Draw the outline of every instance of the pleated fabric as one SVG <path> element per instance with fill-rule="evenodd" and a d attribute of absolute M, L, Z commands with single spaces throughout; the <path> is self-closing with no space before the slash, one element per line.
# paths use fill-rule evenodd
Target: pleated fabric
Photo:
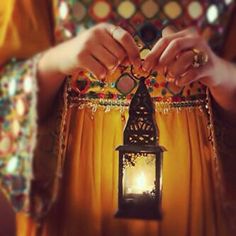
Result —
<path fill-rule="evenodd" d="M 218 209 L 214 187 L 214 167 L 212 159 L 213 155 L 211 144 L 208 140 L 209 132 L 207 128 L 208 120 L 206 113 L 197 108 L 184 108 L 180 110 L 173 110 L 165 114 L 161 112 L 156 112 L 156 119 L 160 133 L 160 144 L 168 150 L 164 153 L 163 176 L 163 199 L 162 203 L 163 213 L 163 218 L 162 222 L 127 219 L 118 219 L 114 217 L 117 209 L 118 195 L 118 154 L 115 148 L 123 143 L 123 131 L 128 114 L 121 113 L 119 109 L 114 109 L 107 113 L 101 108 L 94 113 L 88 108 L 81 109 L 71 108 L 71 120 L 68 135 L 69 135 L 62 189 L 59 201 L 45 221 L 43 228 L 43 236 L 173 236 L 205 236 L 220 236 L 227 235 L 224 228 L 224 222 Z M 34 236 L 36 225 L 28 218 L 22 215 L 18 215 L 18 236 Z"/>

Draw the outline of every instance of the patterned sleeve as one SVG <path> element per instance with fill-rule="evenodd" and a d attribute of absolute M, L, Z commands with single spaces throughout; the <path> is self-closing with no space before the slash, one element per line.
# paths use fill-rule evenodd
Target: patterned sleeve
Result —
<path fill-rule="evenodd" d="M 23 210 L 28 211 L 27 201 L 28 202 L 30 182 L 32 177 L 31 170 L 32 156 L 35 144 L 36 136 L 36 98 L 37 94 L 36 75 L 36 64 L 39 59 L 39 55 L 32 59 L 22 62 L 12 60 L 11 62 L 3 66 L 0 70 L 0 188 L 9 200 L 16 211 Z"/>

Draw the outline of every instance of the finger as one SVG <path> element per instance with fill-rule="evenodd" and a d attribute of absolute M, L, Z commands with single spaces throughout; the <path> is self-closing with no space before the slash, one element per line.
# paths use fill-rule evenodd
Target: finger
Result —
<path fill-rule="evenodd" d="M 159 63 L 163 65 L 166 65 L 176 58 L 180 53 L 184 51 L 189 50 L 195 47 L 195 48 L 202 44 L 203 41 L 202 41 L 201 37 L 195 37 L 189 36 L 191 37 L 182 37 L 172 40 L 162 53 L 162 54 L 159 60 Z"/>
<path fill-rule="evenodd" d="M 162 30 L 162 36 L 164 37 L 170 35 L 172 35 L 178 32 L 181 33 L 179 32 L 184 32 L 185 35 L 197 35 L 198 33 L 196 27 L 189 27 L 183 30 L 179 31 L 178 30 L 175 26 L 171 25 L 170 25 L 166 27 Z"/>
<path fill-rule="evenodd" d="M 101 42 L 103 46 L 104 47 L 118 59 L 118 64 L 119 64 L 125 59 L 126 55 L 126 53 L 122 46 L 112 38 L 112 36 L 108 33 L 106 33 L 106 37 L 105 35 L 103 42 Z"/>
<path fill-rule="evenodd" d="M 206 75 L 206 70 L 203 66 L 202 68 L 196 68 L 198 69 L 193 68 L 189 70 L 189 71 L 184 74 L 185 75 L 179 78 L 175 80 L 176 84 L 176 85 L 180 86 L 184 86 L 188 84 L 192 83 L 205 77 Z"/>
<path fill-rule="evenodd" d="M 162 54 L 166 47 L 175 39 L 180 38 L 185 36 L 190 35 L 190 30 L 189 28 L 182 31 L 175 33 L 171 33 L 171 35 L 169 31 L 169 35 L 167 32 L 168 35 L 161 38 L 155 45 L 151 51 L 147 56 L 143 65 L 143 69 L 146 71 L 150 71 L 157 63 L 159 58 Z"/>
<path fill-rule="evenodd" d="M 86 70 L 90 72 L 96 76 L 98 78 L 103 79 L 105 78 L 107 74 L 107 70 L 105 66 L 102 64 L 95 58 L 91 55 L 87 54 L 87 56 L 83 58 L 83 61 L 81 61 L 81 67 Z"/>
<path fill-rule="evenodd" d="M 139 67 L 141 66 L 141 60 L 139 54 L 139 50 L 133 38 L 130 33 L 120 27 L 116 27 L 115 30 L 113 27 L 113 32 L 111 28 L 108 32 L 112 32 L 112 37 L 123 47 L 127 54 L 130 61 L 134 66 Z"/>
<path fill-rule="evenodd" d="M 174 60 L 169 66 L 168 64 L 168 69 L 174 77 L 176 77 L 180 76 L 186 72 L 192 65 L 193 58 L 194 54 L 192 51 L 189 50 L 184 52 L 179 55 L 178 59 L 174 59 Z"/>
<path fill-rule="evenodd" d="M 108 71 L 114 70 L 118 65 L 118 60 L 112 53 L 102 46 L 103 45 L 98 44 L 96 47 L 91 53 L 96 59 L 106 67 Z"/>
<path fill-rule="evenodd" d="M 174 27 L 174 26 L 170 25 L 166 27 L 162 30 L 162 37 L 165 37 L 169 35 L 177 33 L 178 30 Z"/>

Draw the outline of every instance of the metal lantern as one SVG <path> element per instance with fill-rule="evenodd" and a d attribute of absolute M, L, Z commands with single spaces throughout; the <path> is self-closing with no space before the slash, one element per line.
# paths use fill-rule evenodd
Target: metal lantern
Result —
<path fill-rule="evenodd" d="M 129 118 L 126 125 L 124 133 L 124 145 L 120 146 L 115 150 L 119 150 L 119 158 L 118 209 L 116 217 L 128 218 L 151 219 L 161 219 L 161 205 L 162 183 L 162 159 L 164 148 L 158 145 L 158 129 L 156 125 L 154 116 L 155 112 L 154 106 L 146 86 L 144 77 L 142 77 L 139 82 L 139 86 L 131 102 L 129 110 Z"/>

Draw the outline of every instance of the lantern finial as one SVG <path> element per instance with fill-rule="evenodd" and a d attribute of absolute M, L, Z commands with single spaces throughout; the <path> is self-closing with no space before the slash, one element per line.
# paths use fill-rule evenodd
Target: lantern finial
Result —
<path fill-rule="evenodd" d="M 154 114 L 155 112 L 153 103 L 149 93 L 145 84 L 145 78 L 140 78 L 139 86 L 131 102 L 129 110 L 129 117 L 124 133 L 124 145 L 156 145 L 158 142 L 158 129 L 155 120 Z"/>

